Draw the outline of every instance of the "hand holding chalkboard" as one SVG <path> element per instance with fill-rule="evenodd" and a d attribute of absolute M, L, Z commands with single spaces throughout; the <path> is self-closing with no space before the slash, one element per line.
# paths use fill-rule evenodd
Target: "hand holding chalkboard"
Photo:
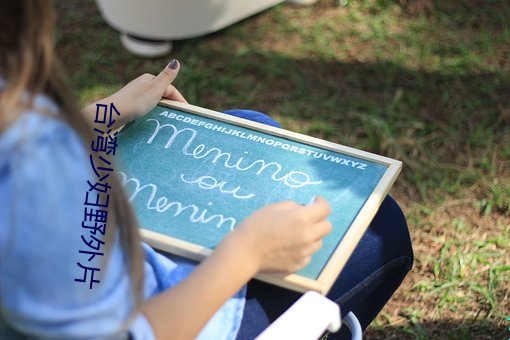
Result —
<path fill-rule="evenodd" d="M 312 205 L 304 206 L 292 201 L 287 201 L 271 204 L 257 211 L 241 222 L 234 232 L 238 234 L 249 253 L 253 254 L 257 262 L 258 271 L 292 273 L 298 271 L 310 262 L 312 254 L 319 250 L 322 244 L 322 240 L 332 229 L 331 223 L 326 218 L 332 212 L 329 204 L 319 196 Z"/>
<path fill-rule="evenodd" d="M 111 127 L 115 129 L 134 120 L 144 116 L 155 107 L 162 98 L 166 98 L 184 103 L 188 103 L 176 87 L 172 83 L 176 78 L 180 70 L 180 65 L 178 61 L 174 59 L 156 76 L 146 73 L 138 77 L 131 81 L 119 90 L 110 96 L 91 104 L 84 109 L 87 115 L 93 115 L 96 110 L 96 104 L 106 104 L 115 103 L 116 110 L 123 114 L 118 116 Z"/>

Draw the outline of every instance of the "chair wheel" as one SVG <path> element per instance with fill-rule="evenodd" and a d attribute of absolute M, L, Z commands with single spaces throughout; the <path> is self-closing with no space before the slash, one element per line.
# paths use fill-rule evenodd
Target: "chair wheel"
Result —
<path fill-rule="evenodd" d="M 121 43 L 126 50 L 131 53 L 138 56 L 151 58 L 154 57 L 160 57 L 168 54 L 172 49 L 173 43 L 170 41 L 150 40 L 137 37 L 127 34 L 123 33 L 119 35 Z"/>

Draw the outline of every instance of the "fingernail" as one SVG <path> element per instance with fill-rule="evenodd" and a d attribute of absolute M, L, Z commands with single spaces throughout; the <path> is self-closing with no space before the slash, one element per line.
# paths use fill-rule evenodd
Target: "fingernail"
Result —
<path fill-rule="evenodd" d="M 174 59 L 166 66 L 169 68 L 173 70 L 177 69 L 178 65 L 178 61 L 175 59 Z"/>

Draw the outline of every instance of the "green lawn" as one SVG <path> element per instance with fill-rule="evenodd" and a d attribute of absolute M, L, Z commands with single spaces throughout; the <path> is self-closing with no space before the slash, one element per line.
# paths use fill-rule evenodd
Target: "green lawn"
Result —
<path fill-rule="evenodd" d="M 367 331 L 367 338 L 406 338 L 497 339 L 510 338 L 510 265 L 509 244 L 510 210 L 510 3 L 504 0 L 436 1 L 436 10 L 431 16 L 410 16 L 403 11 L 398 0 L 350 0 L 340 7 L 337 1 L 320 1 L 316 6 L 305 8 L 283 4 L 219 32 L 205 37 L 175 43 L 171 55 L 158 59 L 140 59 L 126 53 L 120 45 L 116 32 L 105 24 L 93 2 L 70 0 L 57 3 L 57 49 L 82 103 L 106 96 L 143 72 L 158 73 L 173 57 L 181 60 L 182 70 L 175 83 L 190 103 L 214 109 L 248 108 L 266 112 L 280 121 L 285 128 L 402 160 L 404 168 L 391 193 L 403 207 L 410 225 L 416 257 L 415 266 L 402 287 Z"/>

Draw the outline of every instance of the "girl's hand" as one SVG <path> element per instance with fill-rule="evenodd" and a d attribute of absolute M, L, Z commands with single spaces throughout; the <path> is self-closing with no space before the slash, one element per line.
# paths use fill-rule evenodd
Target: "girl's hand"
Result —
<path fill-rule="evenodd" d="M 331 225 L 326 219 L 330 212 L 330 207 L 324 199 L 318 197 L 312 205 L 304 206 L 288 201 L 270 205 L 256 212 L 245 220 L 219 244 L 217 248 L 185 279 L 174 287 L 142 303 L 142 310 L 152 326 L 153 331 L 157 339 L 194 339 L 207 322 L 221 306 L 259 271 L 295 272 L 308 263 L 311 254 L 320 248 L 323 237 L 331 231 Z"/>
<path fill-rule="evenodd" d="M 318 196 L 310 206 L 303 206 L 291 201 L 287 201 L 269 205 L 257 211 L 246 219 L 234 230 L 232 237 L 238 237 L 237 241 L 243 243 L 243 247 L 248 255 L 248 259 L 254 260 L 258 271 L 291 273 L 297 271 L 306 265 L 310 261 L 312 254 L 319 250 L 322 244 L 322 240 L 332 229 L 332 225 L 326 218 L 331 212 L 330 205 L 323 199 Z"/>
<path fill-rule="evenodd" d="M 153 109 L 162 98 L 165 98 L 182 102 L 187 103 L 186 99 L 181 94 L 172 83 L 178 75 L 180 69 L 180 65 L 178 61 L 174 59 L 156 76 L 149 74 L 144 74 L 133 80 L 118 91 L 112 95 L 88 106 L 83 110 L 89 121 L 94 120 L 96 109 L 96 104 L 108 104 L 113 103 L 121 116 L 115 117 L 116 122 L 113 126 L 114 130 L 124 124 L 143 116 Z"/>

